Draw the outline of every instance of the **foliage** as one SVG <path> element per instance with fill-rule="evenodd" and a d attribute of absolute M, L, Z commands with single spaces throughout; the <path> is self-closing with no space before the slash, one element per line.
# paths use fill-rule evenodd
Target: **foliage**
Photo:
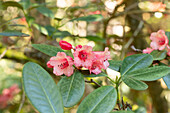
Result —
<path fill-rule="evenodd" d="M 107 0 L 101 1 L 92 0 L 85 3 L 81 1 L 74 1 L 74 4 L 65 3 L 66 6 L 59 6 L 65 4 L 55 0 L 46 0 L 46 2 L 39 1 L 23 0 L 16 2 L 15 0 L 9 1 L 4 0 L 0 2 L 0 11 L 2 11 L 0 21 L 2 21 L 0 25 L 0 54 L 0 60 L 3 58 L 11 59 L 15 66 L 8 64 L 9 67 L 5 67 L 3 62 L 1 63 L 0 68 L 0 112 L 4 113 L 9 112 L 34 112 L 37 110 L 42 113 L 60 113 L 69 112 L 73 109 L 76 109 L 78 113 L 137 113 L 141 110 L 131 108 L 135 104 L 127 99 L 122 98 L 127 96 L 120 92 L 121 84 L 126 84 L 130 89 L 137 90 L 146 90 L 149 86 L 147 81 L 154 81 L 162 78 L 167 86 L 170 90 L 170 69 L 169 65 L 170 47 L 170 32 L 165 32 L 165 35 L 160 38 L 158 31 L 156 35 L 150 36 L 156 39 L 151 41 L 152 45 L 148 54 L 143 54 L 139 53 L 146 45 L 139 41 L 139 37 L 148 37 L 147 35 L 152 32 L 146 33 L 146 31 L 155 31 L 159 28 L 152 29 L 152 25 L 155 21 L 150 19 L 155 19 L 152 14 L 158 11 L 166 17 L 168 5 L 165 10 L 165 4 L 160 3 L 158 8 L 152 9 L 146 8 L 147 10 L 141 8 L 142 4 L 147 4 L 147 2 L 139 1 L 136 6 L 132 4 L 132 8 L 128 5 L 126 0 L 120 1 L 111 1 Z M 13 84 L 17 84 L 22 91 L 13 96 L 3 103 L 2 98 L 6 90 L 10 89 Z M 134 48 L 133 49 L 135 53 L 129 56 L 125 56 L 128 51 L 130 51 L 130 45 L 135 45 L 135 47 L 143 47 L 138 49 Z M 93 91 L 88 95 L 86 90 L 89 90 L 85 83 L 93 83 Z M 84 61 L 83 63 L 77 60 L 75 55 L 77 51 L 83 53 L 77 56 L 82 58 Z M 58 41 L 62 40 L 66 40 L 71 43 L 64 43 L 59 47 Z M 147 20 L 144 19 L 145 15 L 143 14 L 149 14 L 152 18 Z M 30 105 L 31 103 L 36 109 L 25 111 L 25 109 L 31 108 Z M 64 59 L 61 60 L 61 55 L 59 58 L 57 53 L 63 53 Z M 65 71 L 65 66 L 70 66 L 67 71 L 67 74 L 61 72 Z M 153 43 L 159 46 L 158 49 L 154 49 Z M 93 57 L 86 62 L 85 61 L 90 55 Z M 16 68 L 20 63 L 24 68 Z M 112 74 L 108 74 L 108 68 L 112 70 Z M 114 76 L 115 72 L 119 73 L 121 76 Z M 88 44 L 88 49 L 83 50 L 82 48 L 86 46 Z M 8 68 L 11 67 L 15 69 L 14 71 Z M 89 50 L 91 46 L 95 50 Z M 150 2 L 150 5 L 154 5 L 154 3 Z M 107 4 L 112 4 L 112 7 L 111 7 Z M 67 44 L 71 45 L 69 49 Z M 163 46 L 165 46 L 163 49 L 159 49 Z M 141 43 L 137 45 L 137 41 Z M 104 50 L 105 47 L 105 51 L 97 51 L 100 50 Z M 25 63 L 30 60 L 32 62 Z M 142 27 L 144 23 L 146 26 Z M 167 44 L 164 43 L 169 40 Z M 53 72 L 50 68 L 53 68 Z M 139 6 L 142 10 L 137 7 Z M 51 57 L 49 62 L 49 57 Z"/>

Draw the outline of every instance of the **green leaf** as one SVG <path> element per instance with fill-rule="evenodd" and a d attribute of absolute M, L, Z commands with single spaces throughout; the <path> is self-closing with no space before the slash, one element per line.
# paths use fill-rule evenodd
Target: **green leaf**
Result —
<path fill-rule="evenodd" d="M 28 37 L 29 35 L 24 33 L 18 32 L 20 31 L 12 30 L 14 31 L 10 30 L 9 31 L 5 31 L 0 33 L 0 35 L 5 36 L 13 36 L 24 37 Z"/>
<path fill-rule="evenodd" d="M 146 84 L 143 82 L 135 79 L 131 77 L 123 77 L 122 79 L 125 84 L 131 88 L 137 90 L 144 90 L 148 88 L 147 84 Z"/>
<path fill-rule="evenodd" d="M 120 69 L 121 63 L 122 65 L 122 61 L 120 61 L 108 60 L 109 64 L 109 67 L 107 67 L 116 71 L 119 71 Z"/>
<path fill-rule="evenodd" d="M 36 8 L 39 12 L 45 16 L 52 18 L 54 18 L 54 15 L 52 11 L 46 7 L 42 6 L 37 8 Z"/>
<path fill-rule="evenodd" d="M 63 50 L 57 47 L 49 45 L 41 44 L 32 44 L 32 48 L 33 47 L 38 50 L 50 56 L 56 56 L 58 52 L 65 52 Z"/>
<path fill-rule="evenodd" d="M 47 30 L 45 27 L 38 24 L 33 24 L 33 26 L 43 34 L 46 35 L 48 35 L 48 31 Z"/>
<path fill-rule="evenodd" d="M 7 9 L 8 6 L 11 6 L 16 7 L 23 10 L 22 4 L 21 6 L 18 2 L 12 1 L 8 1 L 6 2 L 2 2 L 2 4 L 3 8 Z"/>
<path fill-rule="evenodd" d="M 53 38 L 63 38 L 68 36 L 72 36 L 71 35 L 68 31 L 62 31 L 58 30 L 51 26 L 48 25 L 46 26 L 45 27 L 48 33 L 48 35 L 52 37 Z"/>
<path fill-rule="evenodd" d="M 98 42 L 105 42 L 105 39 L 100 38 L 102 37 L 96 36 L 89 36 L 91 35 L 84 37 L 79 37 L 81 38 L 85 38 L 91 41 Z"/>
<path fill-rule="evenodd" d="M 145 68 L 151 65 L 153 61 L 153 59 L 152 55 L 148 54 L 137 54 L 129 56 L 124 59 L 122 64 L 121 67 L 120 72 L 122 77 L 123 76 L 127 74 L 132 71 L 139 69 Z"/>
<path fill-rule="evenodd" d="M 112 86 L 103 86 L 95 90 L 86 97 L 81 103 L 78 108 L 77 113 L 109 113 L 114 107 L 116 103 L 117 97 L 117 93 L 114 87 Z"/>
<path fill-rule="evenodd" d="M 28 24 L 31 25 L 34 23 L 35 19 L 36 18 L 29 16 L 27 16 L 25 17 Z"/>
<path fill-rule="evenodd" d="M 64 108 L 61 95 L 59 90 L 57 86 L 52 78 L 48 73 L 49 72 L 45 71 L 42 67 L 35 63 L 29 62 L 25 64 L 23 70 L 23 79 L 24 89 L 27 96 L 33 105 L 36 107 L 39 112 L 44 113 L 64 113 Z"/>
<path fill-rule="evenodd" d="M 22 18 L 23 17 L 17 17 L 12 19 L 11 19 L 5 22 L 6 23 L 1 23 L 0 28 L 14 20 Z"/>
<path fill-rule="evenodd" d="M 170 32 L 167 32 L 166 30 L 165 35 L 168 37 L 169 43 L 170 46 Z"/>
<path fill-rule="evenodd" d="M 63 100 L 64 106 L 67 107 L 71 107 L 78 103 L 82 97 L 84 93 L 85 87 L 85 83 L 84 78 L 82 74 L 80 72 L 76 71 L 73 75 L 70 76 L 72 77 L 66 77 L 68 76 L 63 77 L 58 84 L 58 86 L 60 90 Z"/>
<path fill-rule="evenodd" d="M 20 2 L 22 5 L 24 9 L 28 9 L 31 5 L 32 4 L 30 0 L 21 0 Z"/>
<path fill-rule="evenodd" d="M 120 110 L 122 111 L 118 111 L 110 112 L 111 113 L 135 113 L 132 111 L 124 111 Z"/>
<path fill-rule="evenodd" d="M 162 60 L 166 57 L 166 53 L 168 52 L 164 51 L 161 51 L 155 50 L 150 53 L 153 57 L 153 60 Z"/>
<path fill-rule="evenodd" d="M 163 79 L 169 90 L 170 88 L 170 73 L 168 74 L 167 75 L 163 77 Z"/>
<path fill-rule="evenodd" d="M 8 26 L 12 27 L 10 26 L 15 27 L 27 27 L 25 25 L 19 24 L 11 24 Z"/>
<path fill-rule="evenodd" d="M 94 14 L 96 15 L 91 15 L 77 18 L 70 20 L 71 21 L 83 21 L 90 22 L 97 21 L 101 21 L 103 18 L 103 16 L 99 14 Z"/>
<path fill-rule="evenodd" d="M 129 77 L 139 80 L 146 81 L 152 81 L 162 78 L 162 77 L 168 75 L 166 74 L 170 73 L 170 67 L 166 66 L 156 66 L 152 67 L 143 69 L 136 70 L 127 74 L 126 77 L 126 78 Z"/>
<path fill-rule="evenodd" d="M 68 31 L 63 31 L 57 30 L 53 33 L 52 37 L 55 38 L 63 38 L 68 36 L 72 36 L 71 35 Z"/>

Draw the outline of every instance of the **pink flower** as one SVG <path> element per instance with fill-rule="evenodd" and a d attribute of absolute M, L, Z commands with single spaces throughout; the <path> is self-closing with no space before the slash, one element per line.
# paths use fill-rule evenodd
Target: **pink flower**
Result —
<path fill-rule="evenodd" d="M 63 52 L 58 52 L 56 56 L 50 58 L 50 61 L 47 62 L 47 66 L 51 68 L 52 66 L 54 70 L 53 71 L 54 74 L 58 76 L 64 74 L 67 76 L 71 76 L 73 73 L 73 69 L 72 64 L 73 66 L 73 59 L 69 56 L 65 56 L 67 55 Z"/>
<path fill-rule="evenodd" d="M 95 55 L 95 60 L 93 62 L 92 66 L 89 70 L 91 71 L 89 72 L 92 72 L 97 75 L 97 74 L 101 73 L 101 69 L 104 68 L 102 69 L 107 69 L 107 68 L 109 65 L 108 59 L 110 58 L 110 52 L 107 50 L 110 48 L 106 47 L 104 53 L 103 51 L 93 52 Z"/>
<path fill-rule="evenodd" d="M 152 41 L 150 45 L 153 49 L 158 50 L 162 50 L 167 46 L 169 41 L 168 40 L 167 36 L 166 36 L 164 31 L 162 30 L 157 31 L 159 32 L 153 32 L 150 37 L 150 38 Z"/>
<path fill-rule="evenodd" d="M 74 57 L 74 63 L 76 67 L 81 67 L 82 66 L 86 68 L 91 68 L 93 61 L 94 57 L 94 53 L 92 51 L 92 47 L 91 46 L 83 45 L 85 46 L 80 47 L 82 46 L 77 46 L 75 52 L 73 53 Z"/>
<path fill-rule="evenodd" d="M 91 72 L 92 72 L 97 75 L 97 74 L 101 73 L 101 69 L 103 68 L 103 63 L 100 59 L 95 61 L 94 61 L 91 68 L 89 69 L 91 74 Z"/>
<path fill-rule="evenodd" d="M 7 105 L 8 100 L 9 100 L 7 96 L 1 95 L 0 96 L 0 109 L 4 109 Z"/>
<path fill-rule="evenodd" d="M 147 48 L 143 50 L 143 53 L 145 53 L 149 54 L 155 49 L 149 48 Z"/>
<path fill-rule="evenodd" d="M 89 12 L 89 15 L 100 14 L 102 13 L 98 10 L 97 11 Z"/>
<path fill-rule="evenodd" d="M 170 47 L 168 45 L 167 47 L 168 51 L 167 49 L 167 55 L 170 56 Z"/>
<path fill-rule="evenodd" d="M 15 84 L 10 87 L 11 88 L 5 89 L 3 90 L 1 95 L 0 96 L 0 109 L 2 109 L 6 107 L 8 102 L 13 99 L 14 96 L 20 92 L 20 90 L 17 84 Z"/>
<path fill-rule="evenodd" d="M 60 47 L 64 50 L 71 50 L 72 49 L 72 45 L 66 41 L 61 40 L 59 43 Z"/>

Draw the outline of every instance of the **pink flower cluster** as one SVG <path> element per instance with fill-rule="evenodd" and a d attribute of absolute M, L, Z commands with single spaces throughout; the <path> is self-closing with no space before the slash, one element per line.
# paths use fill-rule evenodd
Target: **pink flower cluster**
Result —
<path fill-rule="evenodd" d="M 150 39 L 153 41 L 150 43 L 150 47 L 152 48 L 147 48 L 143 50 L 143 53 L 148 53 L 149 54 L 154 50 L 162 50 L 167 49 L 168 52 L 167 53 L 168 56 L 170 56 L 170 46 L 168 45 L 169 41 L 166 35 L 165 36 L 165 31 L 161 30 L 157 31 L 159 32 L 153 32 L 150 37 Z"/>
<path fill-rule="evenodd" d="M 20 92 L 20 89 L 19 89 L 17 84 L 12 85 L 10 88 L 7 89 L 4 89 L 2 92 L 2 94 L 0 94 L 0 109 L 2 109 L 6 107 L 9 101 L 13 99 L 14 96 Z"/>
<path fill-rule="evenodd" d="M 64 74 L 67 76 L 71 76 L 73 74 L 73 70 L 74 70 L 73 66 L 74 64 L 77 69 L 81 69 L 82 67 L 86 68 L 91 72 L 97 75 L 98 74 L 102 72 L 101 69 L 106 69 L 109 65 L 108 59 L 110 58 L 110 52 L 109 52 L 107 47 L 106 46 L 105 51 L 93 51 L 91 46 L 85 45 L 84 46 L 80 45 L 76 46 L 76 48 L 73 48 L 70 43 L 69 43 L 65 41 L 60 41 L 59 43 L 62 49 L 66 50 L 70 50 L 72 49 L 74 50 L 73 57 L 74 55 L 74 60 L 69 56 L 68 56 L 63 52 L 58 52 L 56 56 L 50 58 L 50 61 L 47 62 L 47 66 L 50 68 L 53 68 L 53 73 L 58 76 Z"/>

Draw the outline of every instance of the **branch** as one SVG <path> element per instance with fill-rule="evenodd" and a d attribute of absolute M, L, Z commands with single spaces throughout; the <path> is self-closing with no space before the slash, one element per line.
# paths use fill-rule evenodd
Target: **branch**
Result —
<path fill-rule="evenodd" d="M 96 82 L 92 79 L 90 79 L 90 81 L 85 80 L 86 83 L 93 83 L 99 87 L 101 87 L 101 85 Z"/>
<path fill-rule="evenodd" d="M 23 91 L 21 103 L 17 112 L 18 113 L 20 113 L 25 101 L 25 95 L 24 91 Z"/>

